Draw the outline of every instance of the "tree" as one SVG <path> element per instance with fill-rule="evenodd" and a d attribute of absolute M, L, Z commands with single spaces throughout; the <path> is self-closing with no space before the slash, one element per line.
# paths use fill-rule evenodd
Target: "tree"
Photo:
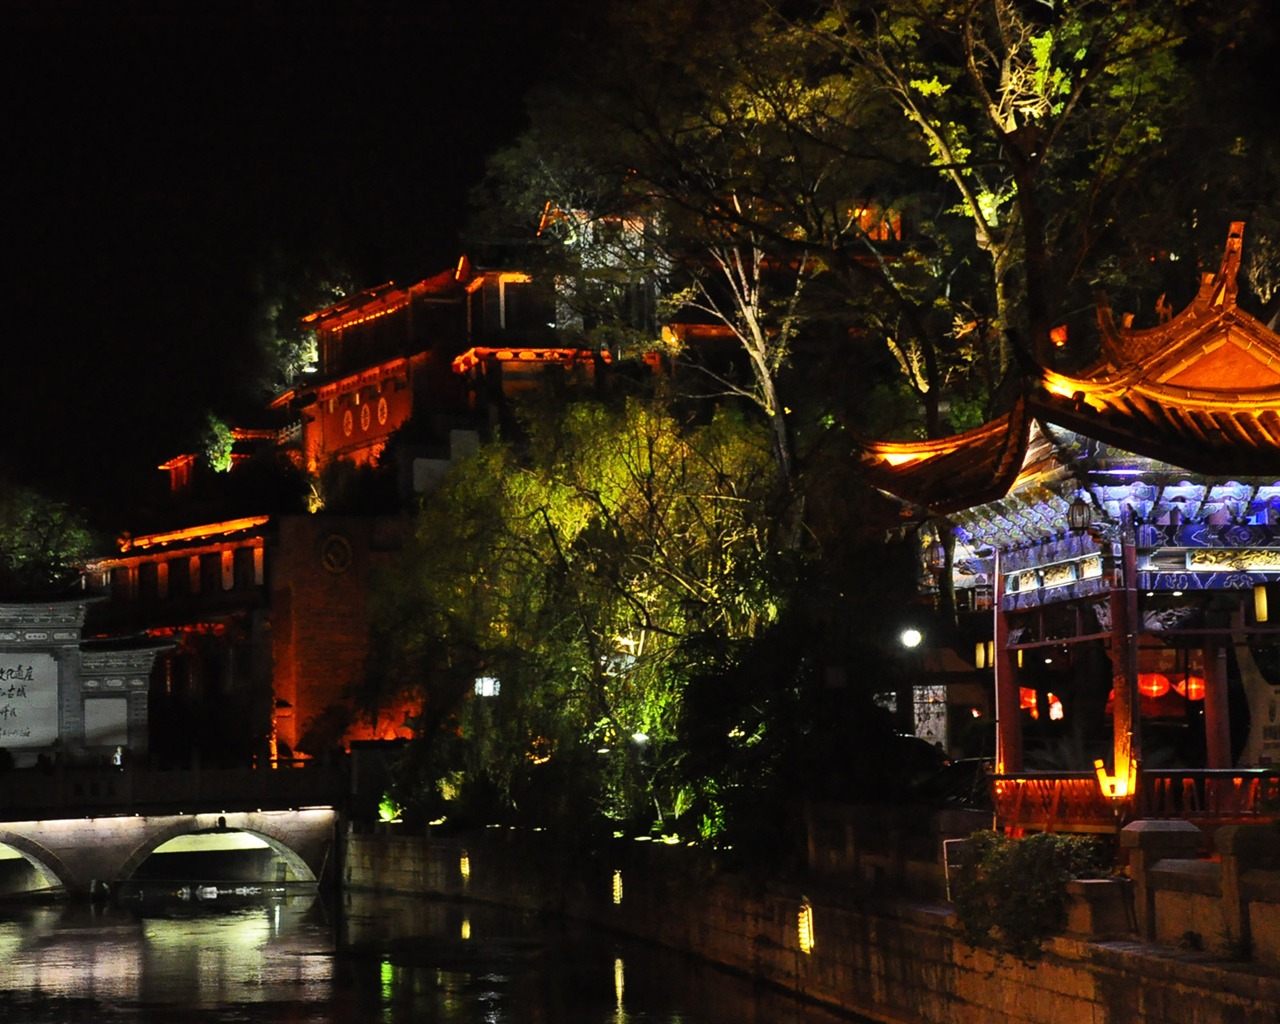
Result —
<path fill-rule="evenodd" d="M 489 194 L 505 204 L 506 224 L 545 212 L 540 252 L 563 278 L 595 280 L 573 291 L 585 304 L 625 278 L 654 289 L 666 302 L 613 304 L 671 317 L 677 308 L 723 327 L 745 358 L 745 376 L 719 375 L 715 387 L 751 400 L 772 424 L 781 476 L 789 480 L 804 444 L 797 438 L 833 409 L 787 383 L 797 342 L 812 359 L 815 338 L 840 339 L 859 365 L 861 389 L 844 413 L 869 433 L 938 435 L 986 420 L 1007 401 L 1009 378 L 1058 359 L 1089 360 L 1094 290 L 1108 288 L 1134 294 L 1180 268 L 1173 260 L 1216 250 L 1230 216 L 1211 213 L 1226 177 L 1234 196 L 1265 214 L 1236 168 L 1273 166 L 1267 133 L 1236 114 L 1240 98 L 1221 85 L 1265 10 L 1254 2 L 1228 14 L 1188 0 L 1047 3 L 1042 0 L 890 0 L 826 0 L 810 5 L 745 4 L 727 19 L 720 4 L 610 5 L 567 64 L 579 72 L 562 91 L 534 99 L 529 133 L 492 163 Z M 653 348 L 658 324 L 632 322 L 631 339 Z M 592 337 L 612 340 L 606 313 L 598 309 Z M 1251 268 L 1262 292 L 1273 292 L 1265 266 Z M 908 415 L 893 391 L 914 397 L 920 412 Z M 1066 325 L 1074 348 L 1055 356 Z M 889 413 L 900 421 L 869 421 L 871 413 Z"/>
<path fill-rule="evenodd" d="M 254 283 L 257 305 L 254 318 L 254 328 L 261 368 L 254 382 L 260 391 L 271 394 L 294 383 L 303 373 L 315 369 L 318 359 L 315 333 L 303 324 L 306 315 L 331 305 L 355 290 L 351 271 L 340 260 L 323 252 L 312 251 L 307 260 L 288 256 L 280 248 L 271 248 L 262 259 Z"/>
<path fill-rule="evenodd" d="M 0 592 L 12 598 L 25 599 L 46 598 L 67 591 L 78 581 L 79 567 L 95 548 L 95 539 L 84 517 L 70 506 L 26 487 L 11 484 L 5 487 L 0 502 Z"/>
<path fill-rule="evenodd" d="M 1040 0 L 896 0 L 873 4 L 855 0 L 829 0 L 814 27 L 845 59 L 852 73 L 871 73 L 928 148 L 931 163 L 972 225 L 975 245 L 990 258 L 995 327 L 1022 339 L 1023 355 L 1040 366 L 1051 363 L 1051 330 L 1062 318 L 1067 284 L 1090 270 L 1124 228 L 1118 202 L 1178 141 L 1192 90 L 1185 44 L 1194 31 L 1212 55 L 1212 34 L 1226 22 L 1193 21 L 1194 5 L 1184 0 L 1077 0 L 1057 4 Z"/>
<path fill-rule="evenodd" d="M 679 333 L 664 333 L 667 353 L 696 364 L 709 376 L 713 396 L 731 395 L 753 404 L 770 425 L 780 483 L 793 489 L 798 471 L 793 418 L 802 396 L 784 394 L 783 379 L 799 336 L 842 321 L 814 285 L 841 272 L 894 291 L 903 310 L 913 311 L 899 271 L 875 256 L 875 244 L 889 240 L 885 215 L 873 215 L 864 198 L 877 178 L 890 174 L 892 137 L 862 129 L 884 113 L 875 93 L 824 64 L 811 37 L 769 20 L 725 20 L 707 4 L 618 6 L 608 23 L 606 39 L 625 40 L 584 73 L 594 84 L 535 101 L 531 131 L 491 164 L 489 201 L 508 223 L 542 210 L 542 253 L 572 299 L 593 308 L 576 318 L 598 343 L 622 337 L 650 351 L 658 346 L 659 321 L 700 320 L 723 329 L 744 358 L 737 367 L 708 360 L 698 346 L 679 343 Z M 639 304 L 645 317 L 627 333 L 605 325 L 621 321 L 598 298 L 616 294 L 617 283 L 648 288 L 660 301 Z"/>
<path fill-rule="evenodd" d="M 618 408 L 577 402 L 555 417 L 531 424 L 528 446 L 493 444 L 454 469 L 418 516 L 416 545 L 382 590 L 388 614 L 373 675 L 378 693 L 421 686 L 425 742 L 452 748 L 449 732 L 461 722 L 472 778 L 485 777 L 522 810 L 554 793 L 561 800 L 576 795 L 613 820 L 651 820 L 671 815 L 675 788 L 663 775 L 686 680 L 712 637 L 749 636 L 778 614 L 768 542 L 770 461 L 766 436 L 724 412 L 703 425 L 678 423 L 659 403 L 631 399 Z M 495 680 L 496 696 L 475 695 L 477 678 Z"/>

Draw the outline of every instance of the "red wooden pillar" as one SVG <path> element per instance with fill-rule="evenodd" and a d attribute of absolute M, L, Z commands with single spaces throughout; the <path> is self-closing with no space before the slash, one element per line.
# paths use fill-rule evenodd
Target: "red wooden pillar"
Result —
<path fill-rule="evenodd" d="M 1211 636 L 1206 641 L 1204 647 L 1204 662 L 1206 753 L 1206 768 L 1232 768 L 1227 687 L 1226 648 L 1221 637 Z"/>
<path fill-rule="evenodd" d="M 1141 737 L 1140 698 L 1137 686 L 1139 611 L 1136 584 L 1136 541 L 1130 513 L 1126 510 L 1121 530 L 1121 556 L 1110 594 L 1110 604 L 1112 620 L 1113 701 L 1113 775 L 1125 787 L 1131 776 L 1135 776 L 1141 760 Z"/>
<path fill-rule="evenodd" d="M 1008 616 L 1004 608 L 1005 581 L 1000 552 L 996 551 L 994 566 L 993 609 L 994 613 L 994 667 L 997 741 L 996 750 L 996 774 L 1013 774 L 1023 770 L 1023 744 L 1019 690 L 1016 668 L 1016 654 L 1008 648 Z"/>

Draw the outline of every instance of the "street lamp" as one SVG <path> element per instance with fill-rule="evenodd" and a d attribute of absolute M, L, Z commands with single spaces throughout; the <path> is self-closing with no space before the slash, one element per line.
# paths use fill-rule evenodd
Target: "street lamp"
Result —
<path fill-rule="evenodd" d="M 917 628 L 907 628 L 902 631 L 899 637 L 900 643 L 905 647 L 909 649 L 913 649 L 919 646 L 923 639 L 923 634 Z"/>

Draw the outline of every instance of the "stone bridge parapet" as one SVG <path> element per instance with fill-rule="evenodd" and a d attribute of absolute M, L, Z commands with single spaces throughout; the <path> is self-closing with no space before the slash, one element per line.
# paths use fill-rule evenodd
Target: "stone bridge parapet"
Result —
<path fill-rule="evenodd" d="M 75 896 L 89 895 L 98 883 L 112 886 L 131 877 L 141 863 L 161 845 L 179 836 L 220 831 L 249 833 L 269 845 L 287 866 L 287 881 L 321 882 L 337 868 L 339 815 L 334 807 L 313 807 L 290 810 L 221 811 L 182 814 L 63 818 L 0 822 L 0 842 L 16 850 L 45 878 L 51 888 Z"/>

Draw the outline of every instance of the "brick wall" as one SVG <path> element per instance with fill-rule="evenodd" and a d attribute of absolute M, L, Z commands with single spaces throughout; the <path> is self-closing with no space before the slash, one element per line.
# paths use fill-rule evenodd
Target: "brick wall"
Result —
<path fill-rule="evenodd" d="M 362 676 L 368 649 L 370 624 L 367 599 L 375 569 L 394 556 L 399 536 L 396 520 L 365 517 L 297 516 L 278 519 L 277 547 L 272 562 L 272 649 L 276 698 L 290 705 L 286 709 L 277 705 L 276 725 L 279 738 L 294 749 L 310 725 L 331 705 L 342 705 L 346 688 Z"/>

